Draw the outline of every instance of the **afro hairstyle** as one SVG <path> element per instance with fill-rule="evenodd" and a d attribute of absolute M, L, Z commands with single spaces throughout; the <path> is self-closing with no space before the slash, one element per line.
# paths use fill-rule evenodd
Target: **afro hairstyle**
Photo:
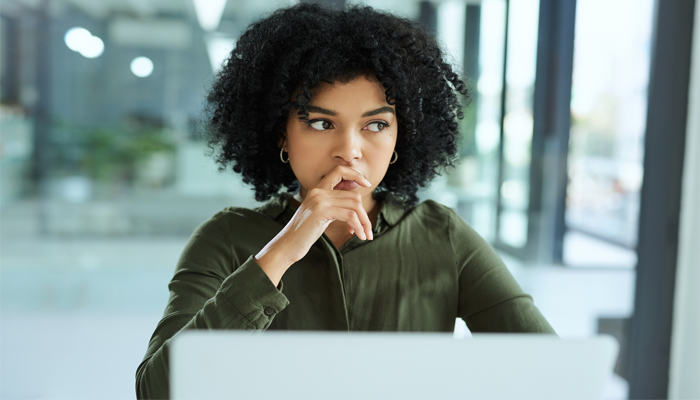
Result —
<path fill-rule="evenodd" d="M 354 6 L 341 11 L 303 3 L 288 8 L 280 9 L 247 27 L 217 74 L 206 98 L 205 115 L 205 139 L 221 172 L 232 166 L 233 171 L 242 175 L 243 182 L 254 186 L 255 200 L 262 202 L 279 193 L 282 185 L 291 193 L 299 189 L 299 184 L 289 164 L 281 163 L 279 145 L 291 111 L 295 110 L 299 118 L 309 120 L 307 107 L 315 89 L 323 82 L 348 82 L 360 76 L 374 77 L 384 87 L 387 103 L 395 106 L 398 128 L 396 150 L 399 156 L 396 162 L 390 165 L 383 180 L 373 191 L 374 200 L 383 200 L 388 193 L 404 207 L 412 207 L 418 203 L 417 190 L 426 186 L 447 167 L 454 167 L 458 157 L 459 125 L 457 120 L 463 118 L 462 107 L 469 103 L 469 92 L 465 84 L 446 61 L 433 34 L 417 22 L 375 10 L 367 6 Z"/>

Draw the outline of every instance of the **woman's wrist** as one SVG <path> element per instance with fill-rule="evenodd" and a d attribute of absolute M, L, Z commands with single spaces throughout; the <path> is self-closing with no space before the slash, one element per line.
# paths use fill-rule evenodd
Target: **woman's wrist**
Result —
<path fill-rule="evenodd" d="M 270 279 L 273 284 L 277 287 L 286 270 L 295 262 L 288 259 L 282 247 L 277 243 L 271 242 L 266 246 L 256 255 L 254 257 L 257 263 Z"/>

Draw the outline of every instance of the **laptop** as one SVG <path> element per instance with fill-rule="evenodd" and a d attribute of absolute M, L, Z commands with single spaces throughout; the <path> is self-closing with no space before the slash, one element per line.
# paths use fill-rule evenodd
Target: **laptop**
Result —
<path fill-rule="evenodd" d="M 173 340 L 170 350 L 171 398 L 177 399 L 600 399 L 606 382 L 611 377 L 619 346 L 611 335 L 576 339 L 561 339 L 548 335 L 524 334 L 475 334 L 472 338 L 455 339 L 452 334 L 428 333 L 358 333 L 278 331 L 256 332 L 213 330 L 192 330 L 179 333 Z"/>

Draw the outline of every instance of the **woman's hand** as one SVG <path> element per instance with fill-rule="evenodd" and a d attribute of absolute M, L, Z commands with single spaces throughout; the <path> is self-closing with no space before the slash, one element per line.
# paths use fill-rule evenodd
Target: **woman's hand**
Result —
<path fill-rule="evenodd" d="M 345 190 L 334 190 L 333 188 L 342 181 L 353 181 L 362 186 L 367 187 L 373 186 L 357 171 L 345 166 L 336 166 L 319 183 L 316 187 L 309 190 L 305 198 L 287 225 L 255 257 L 261 267 L 267 274 L 273 283 L 277 286 L 282 276 L 291 265 L 305 256 L 311 247 L 325 231 L 331 222 L 339 220 L 347 223 L 349 232 L 354 233 L 362 240 L 373 239 L 371 222 L 363 206 L 361 194 Z"/>

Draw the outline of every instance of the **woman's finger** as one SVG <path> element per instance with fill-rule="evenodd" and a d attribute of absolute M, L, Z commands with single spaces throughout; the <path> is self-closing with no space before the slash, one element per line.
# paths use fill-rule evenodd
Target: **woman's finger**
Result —
<path fill-rule="evenodd" d="M 365 235 L 363 226 L 360 221 L 357 214 L 354 210 L 345 209 L 344 212 L 342 212 L 340 217 L 336 218 L 338 220 L 344 221 L 350 225 L 355 230 L 356 234 L 359 238 L 363 240 L 367 240 L 367 236 Z"/>
<path fill-rule="evenodd" d="M 373 239 L 372 225 L 368 215 L 362 203 L 361 195 L 356 192 L 341 190 L 330 190 L 315 188 L 310 190 L 307 196 L 307 200 L 311 203 L 317 202 L 322 203 L 330 202 L 329 204 L 335 207 L 347 208 L 355 210 L 361 223 L 361 227 L 352 227 L 356 232 L 361 230 L 365 233 L 365 237 Z"/>
<path fill-rule="evenodd" d="M 316 187 L 328 190 L 333 190 L 340 183 L 344 181 L 355 182 L 357 185 L 365 187 L 371 187 L 372 185 L 359 171 L 352 168 L 338 165 L 332 169 L 329 173 L 324 176 L 321 181 Z"/>
<path fill-rule="evenodd" d="M 354 198 L 350 199 L 333 199 L 330 204 L 334 207 L 342 208 L 352 210 L 356 216 L 360 226 L 353 227 L 353 230 L 364 233 L 365 240 L 373 238 L 372 233 L 372 226 L 369 217 L 363 207 L 360 198 Z"/>

